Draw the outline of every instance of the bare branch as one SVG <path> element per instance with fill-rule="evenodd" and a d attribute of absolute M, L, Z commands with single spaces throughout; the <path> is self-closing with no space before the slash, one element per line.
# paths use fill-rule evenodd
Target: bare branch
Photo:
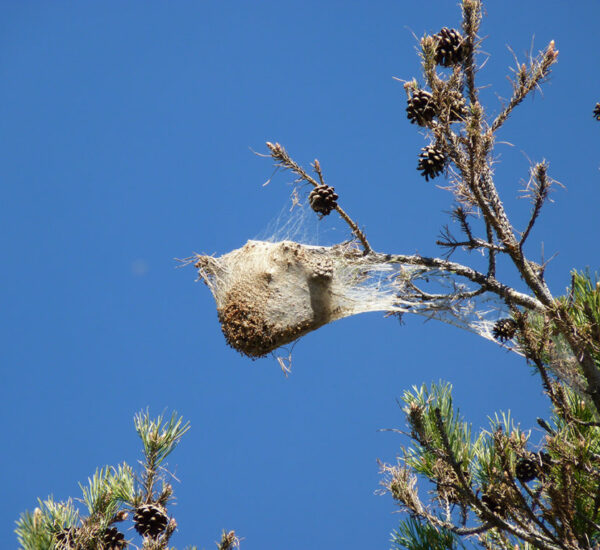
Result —
<path fill-rule="evenodd" d="M 470 226 L 468 222 L 468 214 L 462 206 L 458 206 L 453 209 L 451 216 L 455 220 L 460 224 L 462 230 L 468 238 L 469 240 L 473 240 L 473 235 Z"/>
<path fill-rule="evenodd" d="M 518 245 L 522 248 L 534 225 L 538 217 L 542 207 L 548 196 L 551 184 L 547 174 L 548 165 L 545 161 L 535 165 L 531 171 L 531 177 L 527 189 L 532 200 L 533 206 L 532 212 L 526 229 L 523 234 Z"/>
<path fill-rule="evenodd" d="M 290 157 L 284 147 L 277 143 L 266 142 L 267 147 L 270 149 L 272 158 L 276 161 L 278 165 L 290 170 L 298 175 L 300 179 L 305 181 L 316 187 L 320 184 L 313 178 L 299 165 Z M 365 254 L 368 254 L 372 249 L 364 233 L 343 209 L 338 205 L 334 208 L 351 229 L 352 233 L 358 238 L 362 245 Z M 319 162 L 316 159 L 313 166 L 319 177 L 320 181 L 324 184 Z"/>
<path fill-rule="evenodd" d="M 464 69 L 470 101 L 474 106 L 478 101 L 477 89 L 475 83 L 475 73 L 476 71 L 474 53 L 477 45 L 477 34 L 481 23 L 482 13 L 481 0 L 463 0 L 462 4 L 463 18 L 463 29 L 465 37 L 466 58 L 464 62 Z"/>
<path fill-rule="evenodd" d="M 320 182 L 321 185 L 325 185 L 324 179 L 322 173 L 320 164 L 318 160 L 319 159 L 315 159 L 312 165 L 319 178 Z"/>
<path fill-rule="evenodd" d="M 484 240 L 477 238 L 467 241 L 456 241 L 448 231 L 447 232 L 447 227 L 442 234 L 443 240 L 437 240 L 436 244 L 443 247 L 454 248 L 464 247 L 470 250 L 481 249 L 485 249 L 497 252 L 507 252 L 504 248 Z"/>
<path fill-rule="evenodd" d="M 540 54 L 536 59 L 531 61 L 529 68 L 522 64 L 517 63 L 516 76 L 513 86 L 514 90 L 513 95 L 509 103 L 495 119 L 490 128 L 489 132 L 494 133 L 506 120 L 516 106 L 520 104 L 527 95 L 538 86 L 549 75 L 551 67 L 557 60 L 559 52 L 555 48 L 555 44 L 552 40 L 548 45 L 545 51 Z"/>
<path fill-rule="evenodd" d="M 381 259 L 381 261 L 391 263 L 402 263 L 440 269 L 442 271 L 454 273 L 482 286 L 486 289 L 500 296 L 508 303 L 522 306 L 528 309 L 537 310 L 544 310 L 543 305 L 537 300 L 530 296 L 519 292 L 497 281 L 494 277 L 490 277 L 471 268 L 451 261 L 435 258 L 424 257 L 417 255 L 385 254 L 372 252 L 376 257 Z"/>
<path fill-rule="evenodd" d="M 491 248 L 488 253 L 488 277 L 495 277 L 496 265 L 496 249 Z M 489 245 L 493 245 L 494 240 L 493 235 L 493 231 L 491 225 L 486 221 L 486 234 Z M 502 247 L 501 252 L 507 252 Z"/>

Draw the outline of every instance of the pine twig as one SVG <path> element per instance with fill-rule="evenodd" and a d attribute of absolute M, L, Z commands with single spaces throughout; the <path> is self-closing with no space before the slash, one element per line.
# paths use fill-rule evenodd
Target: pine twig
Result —
<path fill-rule="evenodd" d="M 530 183 L 531 189 L 530 194 L 533 203 L 533 207 L 528 224 L 519 242 L 519 246 L 522 248 L 534 225 L 538 217 L 544 202 L 547 200 L 551 184 L 551 182 L 548 178 L 547 173 L 548 165 L 545 161 L 535 165 L 531 171 L 531 178 Z"/>
<path fill-rule="evenodd" d="M 451 272 L 463 277 L 500 296 L 508 303 L 519 305 L 532 310 L 544 310 L 543 305 L 535 298 L 517 291 L 497 281 L 494 277 L 490 277 L 471 268 L 458 263 L 438 258 L 424 257 L 417 255 L 411 255 L 372 253 L 383 262 L 392 263 L 403 263 L 411 265 L 418 265 L 431 268 L 436 268 L 442 271 Z"/>
<path fill-rule="evenodd" d="M 497 250 L 494 248 L 490 248 L 488 252 L 488 277 L 495 277 L 496 269 L 496 254 Z M 486 221 L 486 234 L 489 245 L 494 245 L 493 231 L 491 225 Z M 503 252 L 507 252 L 503 247 L 500 251 Z"/>
<path fill-rule="evenodd" d="M 470 250 L 482 249 L 486 249 L 492 252 L 505 252 L 505 249 L 493 243 L 477 238 L 466 241 L 459 241 L 455 240 L 446 228 L 442 235 L 443 239 L 439 239 L 436 241 L 436 245 L 448 248 L 455 248 L 464 247 Z"/>
<path fill-rule="evenodd" d="M 478 102 L 477 89 L 475 83 L 475 71 L 476 73 L 474 54 L 477 42 L 477 35 L 482 17 L 482 8 L 480 0 L 463 0 L 462 4 L 463 16 L 463 30 L 465 34 L 465 38 L 466 58 L 464 62 L 464 70 L 466 78 L 469 97 L 472 106 Z"/>
<path fill-rule="evenodd" d="M 311 176 L 298 164 L 291 158 L 283 146 L 278 143 L 266 142 L 267 146 L 271 152 L 271 157 L 276 161 L 278 165 L 282 166 L 298 175 L 300 179 L 305 181 L 316 187 L 320 184 Z M 364 233 L 346 212 L 338 205 L 334 208 L 351 229 L 353 234 L 360 240 L 365 255 L 370 253 L 372 249 Z M 324 183 L 319 162 L 316 160 L 314 166 L 322 185 Z"/>
<path fill-rule="evenodd" d="M 228 532 L 224 531 L 222 532 L 221 541 L 217 545 L 219 550 L 231 550 L 235 548 L 239 548 L 240 544 L 240 539 L 236 535 L 234 530 Z"/>
<path fill-rule="evenodd" d="M 320 182 L 321 185 L 325 185 L 324 179 L 322 173 L 321 167 L 319 162 L 316 158 L 313 163 L 313 167 L 319 178 Z"/>
<path fill-rule="evenodd" d="M 266 142 L 267 146 L 271 152 L 271 157 L 281 166 L 295 173 L 303 180 L 309 183 L 315 187 L 316 187 L 320 184 L 290 157 L 284 147 L 278 143 Z"/>
<path fill-rule="evenodd" d="M 549 74 L 552 65 L 557 62 L 559 51 L 555 49 L 555 44 L 553 39 L 548 45 L 545 51 L 536 59 L 531 62 L 529 69 L 523 64 L 517 64 L 516 79 L 513 85 L 514 89 L 513 96 L 508 104 L 496 118 L 489 129 L 490 134 L 496 132 L 506 120 L 516 106 L 520 104 L 526 96 L 540 84 Z"/>
<path fill-rule="evenodd" d="M 470 225 L 468 221 L 468 214 L 462 206 L 457 206 L 459 207 L 454 208 L 450 216 L 460 224 L 462 230 L 470 241 L 474 239 L 472 232 Z"/>

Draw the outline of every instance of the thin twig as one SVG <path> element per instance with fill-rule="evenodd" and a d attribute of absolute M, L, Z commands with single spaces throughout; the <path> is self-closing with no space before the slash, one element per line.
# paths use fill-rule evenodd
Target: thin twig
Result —
<path fill-rule="evenodd" d="M 335 209 L 344 220 L 349 226 L 354 234 L 360 241 L 363 247 L 365 255 L 371 253 L 372 249 L 363 231 L 359 229 L 357 225 L 341 207 L 338 204 Z"/>
<path fill-rule="evenodd" d="M 409 282 L 405 284 L 417 293 L 421 301 L 439 301 L 443 303 L 446 308 L 448 301 L 456 301 L 470 299 L 485 292 L 485 288 L 483 287 L 473 291 L 463 292 L 459 292 L 444 294 L 436 294 L 425 292 L 412 282 Z"/>
<path fill-rule="evenodd" d="M 492 252 L 506 252 L 506 249 L 493 243 L 478 238 L 474 238 L 469 241 L 457 241 L 453 240 L 449 233 L 445 240 L 437 240 L 436 244 L 443 247 L 454 248 L 464 247 L 472 250 L 477 249 L 486 249 Z"/>
<path fill-rule="evenodd" d="M 496 249 L 490 248 L 488 255 L 488 277 L 495 277 L 496 267 Z M 489 244 L 492 245 L 494 240 L 493 237 L 493 231 L 491 225 L 486 221 L 486 234 Z M 505 248 L 501 248 L 501 252 L 505 252 Z"/>
<path fill-rule="evenodd" d="M 413 255 L 370 253 L 383 262 L 392 263 L 402 263 L 410 265 L 418 265 L 431 268 L 436 268 L 442 271 L 454 273 L 480 285 L 490 291 L 500 296 L 509 303 L 522 306 L 528 309 L 535 310 L 544 310 L 543 305 L 535 298 L 517 291 L 497 281 L 494 277 L 490 277 L 471 268 L 458 263 L 438 258 L 423 257 L 418 255 Z"/>
<path fill-rule="evenodd" d="M 543 162 L 536 165 L 532 170 L 532 180 L 531 184 L 533 188 L 532 193 L 533 203 L 533 207 L 528 224 L 519 242 L 519 246 L 522 248 L 534 225 L 538 217 L 542 207 L 548 196 L 550 186 L 550 182 L 547 176 L 547 163 Z"/>
<path fill-rule="evenodd" d="M 322 173 L 320 164 L 318 160 L 319 159 L 315 159 L 313 165 L 314 169 L 318 176 L 320 181 L 321 185 L 325 185 L 324 179 Z"/>
<path fill-rule="evenodd" d="M 283 146 L 277 143 L 266 142 L 267 147 L 270 149 L 272 158 L 281 166 L 294 172 L 303 180 L 316 187 L 320 184 L 311 176 L 298 164 L 291 158 Z M 335 209 L 338 213 L 351 229 L 353 234 L 359 239 L 364 250 L 365 255 L 370 253 L 372 249 L 364 233 L 343 209 L 338 204 Z M 324 185 L 321 169 L 318 160 L 315 160 L 314 166 L 315 170 L 318 175 L 322 185 Z"/>
<path fill-rule="evenodd" d="M 465 38 L 466 58 L 464 62 L 464 70 L 466 78 L 469 97 L 470 101 L 473 105 L 478 102 L 477 91 L 475 83 L 475 71 L 476 73 L 474 53 L 476 49 L 477 39 L 477 34 L 481 21 L 481 4 L 480 0 L 468 0 L 463 2 L 463 30 L 465 34 Z"/>
<path fill-rule="evenodd" d="M 311 176 L 299 165 L 290 157 L 284 147 L 277 143 L 266 142 L 267 147 L 271 150 L 271 156 L 277 163 L 285 168 L 290 170 L 300 176 L 300 178 L 308 182 L 316 187 L 319 185 L 315 179 Z"/>
<path fill-rule="evenodd" d="M 470 241 L 474 239 L 470 225 L 468 221 L 468 214 L 463 207 L 459 206 L 452 211 L 452 218 L 459 222 L 462 230 Z"/>
<path fill-rule="evenodd" d="M 549 75 L 551 66 L 558 60 L 558 50 L 555 50 L 555 44 L 553 39 L 549 44 L 544 52 L 535 60 L 530 65 L 529 70 L 523 65 L 517 64 L 517 80 L 513 83 L 514 89 L 513 96 L 509 103 L 497 117 L 492 124 L 489 131 L 491 133 L 495 133 L 506 120 L 516 106 L 520 104 L 527 95 L 538 86 Z"/>

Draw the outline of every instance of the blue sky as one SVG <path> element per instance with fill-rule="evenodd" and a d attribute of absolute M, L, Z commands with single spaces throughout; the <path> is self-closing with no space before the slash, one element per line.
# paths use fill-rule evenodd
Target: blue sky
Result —
<path fill-rule="evenodd" d="M 405 425 L 395 400 L 410 385 L 442 379 L 453 383 L 456 403 L 477 428 L 495 411 L 509 408 L 527 429 L 548 409 L 537 382 L 522 360 L 473 335 L 442 324 L 409 317 L 404 325 L 376 313 L 342 320 L 303 338 L 293 349 L 293 373 L 286 379 L 273 358 L 251 362 L 224 345 L 212 297 L 191 268 L 177 269 L 175 260 L 195 252 L 223 254 L 262 234 L 286 204 L 291 176 L 280 174 L 263 187 L 273 171 L 270 161 L 251 152 L 265 152 L 264 141 L 279 141 L 305 166 L 317 156 L 343 207 L 364 227 L 375 250 L 440 255 L 435 240 L 446 221 L 451 197 L 416 173 L 417 154 L 427 142 L 405 118 L 405 95 L 397 78 L 419 77 L 415 35 L 460 25 L 456 2 L 432 0 L 425 5 L 417 2 L 214 2 L 0 2 L 0 166 L 4 199 L 0 203 L 2 254 L 1 408 L 5 429 L 0 510 L 0 547 L 15 547 L 14 520 L 40 497 L 78 496 L 78 486 L 99 466 L 126 461 L 134 465 L 141 455 L 131 419 L 137 410 L 178 410 L 193 426 L 168 463 L 181 483 L 175 483 L 176 504 L 170 509 L 180 525 L 172 544 L 211 548 L 222 528 L 238 530 L 245 548 L 386 548 L 397 519 L 391 498 L 375 495 L 379 479 L 376 458 L 393 462 L 402 438 L 378 429 Z M 531 161 L 550 160 L 550 174 L 562 183 L 529 241 L 531 257 L 557 255 L 546 272 L 550 287 L 557 295 L 565 290 L 571 268 L 598 267 L 598 124 L 590 114 L 600 95 L 597 37 L 598 2 L 489 2 L 481 34 L 489 59 L 478 75 L 487 107 L 495 114 L 511 90 L 506 78 L 512 58 L 508 45 L 523 59 L 533 40 L 535 52 L 554 38 L 561 57 L 543 93 L 525 101 L 499 135 L 498 148 L 497 185 L 518 226 L 525 224 L 528 204 L 515 200 Z M 349 237 L 340 220 L 328 238 L 330 242 Z M 508 268 L 499 274 L 518 285 Z"/>

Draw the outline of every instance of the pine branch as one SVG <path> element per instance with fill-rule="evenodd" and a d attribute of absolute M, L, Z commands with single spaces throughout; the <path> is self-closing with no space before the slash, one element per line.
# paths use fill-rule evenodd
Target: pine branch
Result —
<path fill-rule="evenodd" d="M 410 516 L 407 520 L 401 521 L 397 530 L 392 533 L 394 546 L 399 550 L 405 548 L 412 550 L 446 550 L 450 548 L 456 548 L 457 544 L 464 548 L 460 540 L 452 532 L 437 528 L 428 523 L 420 522 Z"/>
<path fill-rule="evenodd" d="M 152 501 L 154 496 L 154 486 L 160 465 L 175 448 L 183 436 L 190 428 L 189 422 L 184 424 L 182 418 L 177 418 L 177 413 L 174 411 L 167 423 L 161 414 L 154 420 L 150 418 L 148 411 L 136 414 L 134 418 L 135 429 L 142 441 L 146 460 L 144 478 L 145 493 L 144 502 L 148 503 Z"/>
<path fill-rule="evenodd" d="M 466 37 L 466 58 L 464 64 L 464 70 L 466 78 L 468 92 L 470 101 L 472 105 L 477 104 L 478 100 L 477 88 L 475 84 L 475 73 L 476 71 L 474 54 L 476 49 L 478 39 L 477 34 L 481 23 L 482 15 L 482 6 L 480 0 L 462 0 L 463 24 L 463 30 Z"/>
<path fill-rule="evenodd" d="M 189 423 L 184 423 L 174 412 L 167 421 L 162 415 L 152 420 L 146 410 L 135 415 L 134 421 L 135 427 L 143 443 L 145 456 L 144 471 L 141 477 L 141 487 L 137 484 L 132 470 L 127 464 L 97 469 L 85 485 L 80 484 L 83 496 L 80 500 L 87 508 L 87 515 L 82 517 L 70 498 L 67 502 L 55 502 L 51 497 L 44 501 L 40 501 L 33 513 L 25 512 L 20 517 L 15 531 L 22 550 L 123 550 L 130 545 L 135 546 L 113 525 L 127 520 L 133 510 L 133 526 L 142 538 L 141 550 L 168 550 L 170 540 L 177 528 L 177 520 L 167 516 L 166 507 L 172 497 L 173 487 L 163 481 L 161 492 L 156 492 L 155 483 L 165 472 L 158 472 L 166 457 L 173 451 L 189 428 Z M 239 540 L 233 531 L 224 532 L 219 548 L 229 550 L 239 547 Z"/>
<path fill-rule="evenodd" d="M 504 482 L 510 489 L 512 494 L 516 499 L 518 504 L 514 505 L 519 513 L 525 513 L 527 520 L 526 522 L 520 522 L 522 529 L 530 533 L 531 537 L 537 537 L 545 535 L 546 539 L 550 541 L 554 544 L 567 550 L 568 546 L 562 543 L 544 524 L 533 512 L 514 481 L 513 474 L 510 467 L 505 444 L 500 431 L 496 431 L 493 436 L 495 445 L 500 459 L 504 474 Z M 533 530 L 532 525 L 538 526 L 539 531 Z M 515 520 L 518 520 L 518 516 L 514 515 Z"/>
<path fill-rule="evenodd" d="M 513 95 L 509 103 L 495 119 L 490 128 L 491 133 L 496 132 L 502 125 L 517 105 L 521 103 L 529 93 L 536 89 L 549 75 L 552 65 L 557 62 L 559 52 L 555 48 L 555 44 L 552 40 L 548 45 L 545 51 L 541 53 L 537 58 L 531 61 L 529 67 L 522 64 L 517 63 L 516 76 L 513 86 Z"/>
<path fill-rule="evenodd" d="M 501 283 L 494 278 L 479 272 L 467 266 L 438 258 L 423 257 L 418 255 L 386 254 L 378 253 L 371 253 L 377 258 L 381 259 L 382 262 L 395 263 L 400 263 L 435 268 L 461 276 L 502 297 L 507 303 L 522 306 L 528 309 L 535 310 L 543 310 L 543 306 L 539 301 L 532 297 L 517 291 Z"/>
<path fill-rule="evenodd" d="M 532 199 L 533 207 L 528 224 L 519 242 L 519 246 L 522 248 L 540 213 L 542 207 L 548 197 L 551 183 L 547 175 L 548 163 L 542 162 L 535 165 L 531 171 L 531 178 L 528 187 L 529 195 Z"/>
<path fill-rule="evenodd" d="M 221 541 L 217 545 L 219 550 L 231 550 L 235 548 L 239 548 L 240 544 L 240 540 L 237 537 L 234 531 L 227 532 L 223 530 Z"/>
<path fill-rule="evenodd" d="M 290 157 L 284 147 L 277 143 L 266 142 L 267 147 L 270 149 L 272 158 L 281 166 L 297 174 L 301 180 L 305 181 L 316 187 L 319 185 L 315 179 L 310 176 L 307 172 Z M 349 227 L 354 235 L 358 238 L 366 254 L 370 253 L 372 249 L 364 233 L 343 209 L 337 204 L 335 209 Z M 322 184 L 324 184 L 321 171 L 320 164 L 316 160 L 315 168 Z"/>
<path fill-rule="evenodd" d="M 446 227 L 442 235 L 442 239 L 438 239 L 435 243 L 439 246 L 452 249 L 461 248 L 465 248 L 469 250 L 485 249 L 491 252 L 506 252 L 506 249 L 488 241 L 474 237 L 470 240 L 464 241 L 457 241 L 450 233 Z"/>
<path fill-rule="evenodd" d="M 495 277 L 496 271 L 496 252 L 504 253 L 507 251 L 501 247 L 499 251 L 497 248 L 490 248 L 488 255 L 488 270 L 487 277 Z M 493 231 L 491 226 L 486 220 L 486 234 L 487 240 L 490 246 L 494 245 Z"/>

